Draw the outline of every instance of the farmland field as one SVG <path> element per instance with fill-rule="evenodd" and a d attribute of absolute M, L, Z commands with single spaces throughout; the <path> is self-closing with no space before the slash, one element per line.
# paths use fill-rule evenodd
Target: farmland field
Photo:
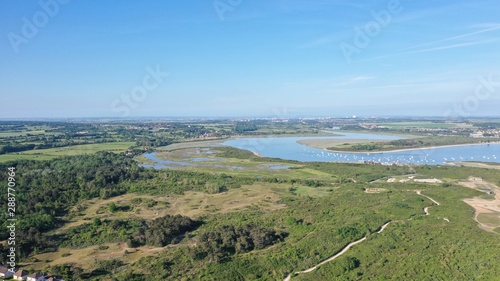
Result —
<path fill-rule="evenodd" d="M 99 151 L 108 151 L 117 153 L 124 152 L 131 147 L 135 143 L 129 142 L 116 142 L 112 143 L 89 144 L 70 146 L 58 148 L 43 149 L 14 153 L 0 155 L 0 162 L 4 162 L 18 160 L 28 159 L 37 160 L 49 160 L 57 157 L 66 156 L 71 156 L 87 154 L 91 154 L 95 153 Z"/>
<path fill-rule="evenodd" d="M 498 211 L 495 196 L 485 193 L 497 190 L 500 180 L 496 169 L 486 169 L 483 163 L 470 163 L 471 167 L 411 165 L 389 165 L 352 163 L 306 162 L 263 157 L 256 153 L 222 145 L 229 135 L 193 137 L 193 131 L 205 129 L 190 122 L 169 127 L 164 125 L 141 127 L 137 125 L 106 125 L 99 129 L 83 125 L 74 125 L 73 132 L 58 136 L 26 135 L 2 139 L 10 149 L 29 149 L 0 155 L 0 165 L 15 165 L 18 201 L 26 205 L 19 213 L 21 243 L 20 267 L 30 271 L 54 271 L 65 275 L 68 280 L 128 280 L 131 276 L 156 280 L 282 280 L 290 276 L 291 280 L 375 280 L 395 276 L 400 280 L 425 280 L 426 276 L 446 280 L 487 280 L 499 274 L 498 268 L 489 264 L 500 258 L 494 249 L 500 246 Z M 362 240 L 339 257 L 323 264 L 347 245 Z M 30 143 L 45 147 L 51 141 L 61 147 L 40 149 L 24 146 Z M 74 145 L 103 139 L 123 141 Z M 269 132 L 283 127 L 292 132 L 288 126 L 272 124 Z M 319 265 L 317 269 L 298 275 L 290 275 Z M 225 124 L 209 126 L 215 130 L 231 127 Z M 433 135 L 429 141 L 450 141 Z M 355 145 L 354 141 L 346 139 L 341 142 Z M 250 130 L 248 137 L 259 137 Z M 22 162 L 23 158 L 38 161 Z M 6 238 L 5 227 L 0 234 Z M 424 269 L 421 261 L 428 261 Z"/>

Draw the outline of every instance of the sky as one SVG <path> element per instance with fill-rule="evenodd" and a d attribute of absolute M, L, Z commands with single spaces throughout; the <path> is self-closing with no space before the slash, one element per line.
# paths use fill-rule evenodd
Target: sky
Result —
<path fill-rule="evenodd" d="M 381 116 L 406 115 L 456 117 L 483 116 L 500 116 L 500 2 L 493 0 L 420 0 L 349 1 L 345 0 L 153 0 L 149 1 L 45 0 L 36 1 L 2 0 L 0 4 L 0 118 L 78 117 L 205 116 L 210 117 L 239 116 L 294 117 L 334 116 Z"/>

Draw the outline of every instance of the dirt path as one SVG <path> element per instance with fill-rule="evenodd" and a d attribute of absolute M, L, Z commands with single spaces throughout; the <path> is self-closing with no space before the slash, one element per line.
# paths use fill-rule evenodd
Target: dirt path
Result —
<path fill-rule="evenodd" d="M 319 267 L 327 263 L 332 261 L 337 258 L 341 256 L 348 251 L 351 247 L 360 243 L 366 240 L 366 236 L 362 238 L 353 242 L 352 242 L 346 246 L 339 252 L 333 256 L 323 261 L 312 267 L 302 271 L 298 271 L 294 273 L 290 273 L 283 281 L 290 281 L 292 277 L 301 274 L 303 274 L 311 272 L 315 270 Z M 440 203 L 432 198 L 426 195 L 422 194 L 420 190 L 417 190 L 416 193 L 421 196 L 425 197 L 437 205 L 440 205 Z M 380 234 L 384 231 L 387 226 L 392 222 L 390 221 L 380 227 L 380 228 L 376 233 Z M 428 209 L 430 206 L 429 207 L 425 207 L 423 210 L 426 216 L 429 215 Z M 449 222 L 448 218 L 444 218 L 444 220 Z"/>
<path fill-rule="evenodd" d="M 311 272 L 315 270 L 319 267 L 329 262 L 330 262 L 344 254 L 346 252 L 353 246 L 362 242 L 366 240 L 366 235 L 365 237 L 350 243 L 339 252 L 333 256 L 308 269 L 301 271 L 300 271 L 293 273 L 293 277 L 297 275 Z M 389 221 L 380 227 L 380 230 L 376 233 L 381 233 L 391 222 Z M 284 281 L 288 281 L 292 279 L 292 274 L 289 274 L 284 280 Z"/>
<path fill-rule="evenodd" d="M 425 197 L 430 200 L 434 203 L 439 206 L 440 204 L 439 202 L 430 197 L 426 195 L 422 194 L 420 190 L 416 190 L 416 192 L 417 194 L 422 196 Z M 430 207 L 425 207 L 428 208 Z"/>
<path fill-rule="evenodd" d="M 439 206 L 440 204 L 439 202 L 430 197 L 426 195 L 422 194 L 420 190 L 416 190 L 416 193 L 421 196 L 425 197 L 430 200 L 434 203 Z M 425 207 L 423 210 L 426 216 L 430 215 L 429 214 L 429 211 L 428 211 L 431 206 L 427 206 L 429 207 Z M 443 219 L 449 222 L 450 221 L 446 218 Z"/>

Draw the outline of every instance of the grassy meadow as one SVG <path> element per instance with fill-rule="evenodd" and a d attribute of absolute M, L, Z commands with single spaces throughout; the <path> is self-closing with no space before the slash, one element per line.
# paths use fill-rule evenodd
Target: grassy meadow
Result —
<path fill-rule="evenodd" d="M 468 167 L 432 166 L 387 166 L 350 163 L 303 162 L 261 157 L 251 152 L 219 145 L 224 138 L 177 143 L 158 147 L 156 157 L 167 164 L 156 163 L 138 152 L 132 157 L 119 152 L 143 146 L 146 141 L 133 135 L 137 142 L 127 141 L 77 145 L 24 151 L 0 155 L 0 167 L 17 167 L 18 200 L 27 206 L 19 209 L 20 252 L 21 267 L 27 271 L 53 271 L 70 280 L 283 280 L 292 273 L 308 269 L 337 254 L 347 245 L 366 237 L 339 257 L 307 273 L 292 275 L 290 280 L 493 280 L 500 275 L 498 266 L 500 241 L 500 177 L 495 165 L 484 167 L 482 163 L 473 163 Z M 288 130 L 285 126 L 268 127 L 269 131 Z M 158 136 L 168 137 L 164 129 L 154 129 Z M 159 169 L 146 169 L 137 164 L 156 165 Z M 104 134 L 108 138 L 123 139 L 116 134 Z M 24 159 L 37 159 L 42 161 L 19 162 Z M 379 233 L 380 227 L 389 222 L 383 232 Z M 443 125 L 429 122 L 428 127 Z M 184 131 L 174 128 L 176 135 Z M 5 175 L 0 174 L 0 180 L 6 180 Z"/>
<path fill-rule="evenodd" d="M 72 156 L 88 154 L 93 154 L 99 151 L 108 151 L 118 153 L 124 152 L 135 144 L 131 142 L 113 142 L 111 143 L 106 143 L 90 144 L 78 145 L 56 148 L 33 150 L 21 152 L 5 154 L 0 155 L 0 162 L 16 161 L 21 160 L 50 160 L 58 157 L 67 156 Z"/>

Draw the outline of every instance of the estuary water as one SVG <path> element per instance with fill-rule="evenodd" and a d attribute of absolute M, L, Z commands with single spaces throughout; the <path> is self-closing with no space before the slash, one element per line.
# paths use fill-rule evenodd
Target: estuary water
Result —
<path fill-rule="evenodd" d="M 297 141 L 309 139 L 348 139 L 381 140 L 391 140 L 402 139 L 401 137 L 385 135 L 335 132 L 335 134 L 341 134 L 341 136 L 309 137 L 275 137 L 253 138 L 241 138 L 229 140 L 223 143 L 224 145 L 247 150 L 257 153 L 261 156 L 279 158 L 287 160 L 333 162 L 348 162 L 352 163 L 365 162 L 372 162 L 386 164 L 426 164 L 433 165 L 451 162 L 476 161 L 500 163 L 500 143 L 452 146 L 435 148 L 406 150 L 402 151 L 371 153 L 358 153 L 336 152 L 313 148 L 297 143 Z"/>

